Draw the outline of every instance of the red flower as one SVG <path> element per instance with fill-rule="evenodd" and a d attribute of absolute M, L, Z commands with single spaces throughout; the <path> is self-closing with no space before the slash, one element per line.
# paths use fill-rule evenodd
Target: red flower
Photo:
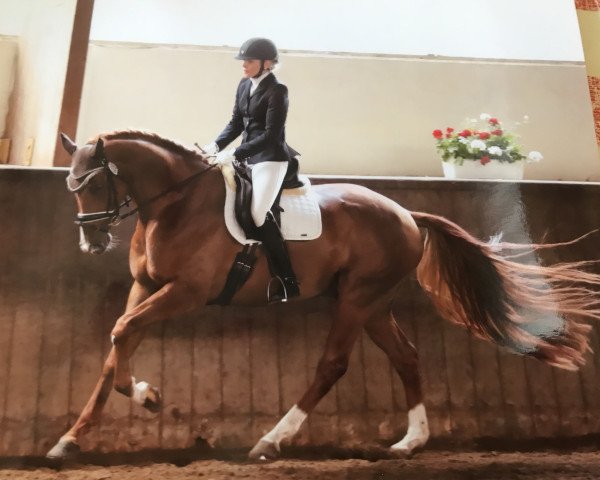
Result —
<path fill-rule="evenodd" d="M 503 130 L 499 129 L 498 129 L 491 131 L 491 134 L 494 135 L 501 136 L 503 134 Z"/>
<path fill-rule="evenodd" d="M 433 131 L 433 136 L 438 140 L 443 138 L 443 132 L 441 130 L 437 129 Z"/>
<path fill-rule="evenodd" d="M 491 161 L 489 156 L 484 156 L 480 159 L 480 163 L 483 165 L 485 165 Z"/>
<path fill-rule="evenodd" d="M 498 125 L 499 123 L 498 119 L 496 118 L 490 118 L 489 121 L 490 124 L 493 125 Z"/>
<path fill-rule="evenodd" d="M 447 133 L 450 134 L 453 132 L 454 132 L 454 128 L 448 127 L 446 130 Z"/>
<path fill-rule="evenodd" d="M 472 134 L 471 130 L 466 129 L 462 131 L 461 131 L 458 135 L 462 137 L 467 137 L 471 135 Z"/>
<path fill-rule="evenodd" d="M 479 134 L 479 138 L 483 140 L 485 140 L 489 138 L 490 137 L 490 133 L 488 132 L 480 132 Z"/>

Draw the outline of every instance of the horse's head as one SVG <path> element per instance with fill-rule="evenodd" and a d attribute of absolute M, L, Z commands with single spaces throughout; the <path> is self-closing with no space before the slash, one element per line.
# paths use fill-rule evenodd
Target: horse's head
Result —
<path fill-rule="evenodd" d="M 126 198 L 125 184 L 116 181 L 118 170 L 115 164 L 107 160 L 104 149 L 104 143 L 101 137 L 97 142 L 79 147 L 67 136 L 61 133 L 61 138 L 63 146 L 72 157 L 71 169 L 67 178 L 67 186 L 70 191 L 75 194 L 78 207 L 78 212 L 75 223 L 80 226 L 80 247 L 83 252 L 97 254 L 105 252 L 112 244 L 112 236 L 110 232 L 110 227 L 119 221 L 120 198 Z"/>

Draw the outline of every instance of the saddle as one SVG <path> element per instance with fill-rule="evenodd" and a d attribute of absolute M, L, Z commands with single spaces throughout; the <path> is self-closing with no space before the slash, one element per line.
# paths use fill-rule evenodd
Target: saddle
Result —
<path fill-rule="evenodd" d="M 256 259 L 255 251 L 259 242 L 256 228 L 252 218 L 250 208 L 252 196 L 251 166 L 235 161 L 230 165 L 221 165 L 226 188 L 225 215 L 225 223 L 231 235 L 240 243 L 245 246 L 236 256 L 227 277 L 224 288 L 214 303 L 226 306 L 249 277 L 252 272 Z M 320 210 L 316 197 L 310 188 L 310 182 L 306 176 L 299 178 L 292 168 L 293 174 L 286 178 L 270 212 L 273 216 L 285 240 L 308 240 L 320 237 L 322 228 Z M 267 297 L 271 296 L 267 288 Z"/>
<path fill-rule="evenodd" d="M 251 168 L 245 163 L 236 161 L 232 164 L 234 171 L 234 180 L 236 186 L 234 208 L 235 218 L 242 229 L 247 239 L 252 239 L 257 240 L 256 229 L 251 214 L 250 208 L 253 188 L 252 183 L 252 175 Z M 283 210 L 280 205 L 281 196 L 283 191 L 289 189 L 296 189 L 305 186 L 298 177 L 297 170 L 292 169 L 291 176 L 286 175 L 280 191 L 275 200 L 270 210 L 278 225 L 281 229 L 281 213 Z"/>
<path fill-rule="evenodd" d="M 271 211 L 281 229 L 282 236 L 286 240 L 302 241 L 315 239 L 319 237 L 322 231 L 321 214 L 317 199 L 311 188 L 310 180 L 305 175 L 294 175 L 285 179 L 280 192 Z M 234 162 L 230 165 L 220 165 L 223 174 L 226 188 L 226 198 L 224 210 L 225 223 L 231 235 L 241 244 L 249 244 L 257 242 L 254 223 L 251 216 L 250 209 L 252 194 L 251 167 L 239 162 Z"/>

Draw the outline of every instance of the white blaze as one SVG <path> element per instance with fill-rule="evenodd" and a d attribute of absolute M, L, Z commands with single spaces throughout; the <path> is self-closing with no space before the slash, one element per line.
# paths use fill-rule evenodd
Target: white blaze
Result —
<path fill-rule="evenodd" d="M 83 229 L 80 225 L 79 229 L 80 233 L 80 238 L 79 245 L 82 252 L 87 253 L 89 252 L 90 246 L 90 245 L 85 236 Z"/>

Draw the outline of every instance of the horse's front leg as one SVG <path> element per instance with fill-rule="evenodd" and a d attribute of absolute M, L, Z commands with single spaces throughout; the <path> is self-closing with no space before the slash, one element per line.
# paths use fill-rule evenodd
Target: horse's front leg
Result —
<path fill-rule="evenodd" d="M 172 282 L 167 284 L 140 304 L 120 317 L 117 321 L 111 333 L 111 340 L 114 346 L 115 356 L 115 365 L 114 388 L 149 409 L 154 410 L 159 409 L 160 397 L 157 389 L 152 387 L 145 382 L 137 382 L 131 375 L 127 345 L 130 338 L 136 335 L 152 323 L 172 317 L 176 317 L 194 311 L 205 304 L 208 292 L 201 288 L 182 282 Z"/>
<path fill-rule="evenodd" d="M 106 360 L 99 380 L 91 396 L 74 425 L 61 437 L 59 441 L 46 455 L 50 458 L 62 459 L 76 455 L 79 451 L 79 438 L 88 431 L 92 426 L 98 422 L 113 385 L 115 366 L 115 348 L 113 347 Z M 151 291 L 139 283 L 134 282 L 129 294 L 126 311 L 131 310 L 151 295 Z M 143 337 L 143 330 L 131 336 L 123 347 L 128 358 L 133 354 Z"/>

